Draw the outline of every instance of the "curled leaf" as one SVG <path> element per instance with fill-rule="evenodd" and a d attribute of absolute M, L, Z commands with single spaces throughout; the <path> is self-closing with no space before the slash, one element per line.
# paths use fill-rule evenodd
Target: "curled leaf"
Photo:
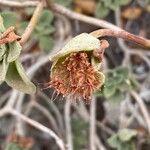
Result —
<path fill-rule="evenodd" d="M 19 56 L 22 48 L 20 44 L 18 44 L 20 43 L 16 41 L 12 43 L 9 43 L 9 49 L 7 59 L 8 62 L 12 62 L 16 60 Z"/>
<path fill-rule="evenodd" d="M 8 63 L 6 61 L 6 57 L 5 55 L 3 59 L 0 63 L 0 84 L 4 81 L 6 76 L 8 65 Z"/>
<path fill-rule="evenodd" d="M 6 81 L 8 85 L 22 92 L 29 94 L 35 93 L 36 89 L 36 88 L 32 82 L 30 82 L 30 81 L 25 73 L 25 72 L 21 64 L 18 60 L 15 61 L 10 63 L 8 69 L 6 77 Z"/>

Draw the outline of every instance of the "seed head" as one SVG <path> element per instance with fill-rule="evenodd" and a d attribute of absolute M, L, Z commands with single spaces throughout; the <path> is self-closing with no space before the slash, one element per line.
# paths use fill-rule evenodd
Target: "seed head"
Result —
<path fill-rule="evenodd" d="M 100 72 L 99 68 L 96 66 L 100 66 L 101 62 L 94 54 L 94 50 L 101 50 L 100 47 L 101 49 L 100 41 L 94 37 L 86 33 L 82 33 L 84 34 L 79 35 L 74 38 L 59 52 L 51 58 L 52 63 L 53 62 L 51 70 L 51 81 L 49 82 L 49 86 L 54 88 L 58 93 L 63 95 L 64 96 L 71 96 L 75 98 L 82 97 L 88 102 L 90 101 L 92 94 L 102 86 L 104 82 L 105 78 L 105 77 L 102 72 Z"/>

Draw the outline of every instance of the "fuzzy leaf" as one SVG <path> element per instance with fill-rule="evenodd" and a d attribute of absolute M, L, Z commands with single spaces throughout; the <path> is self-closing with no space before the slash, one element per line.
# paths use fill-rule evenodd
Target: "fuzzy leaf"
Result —
<path fill-rule="evenodd" d="M 104 18 L 105 17 L 109 14 L 110 10 L 107 6 L 106 8 L 105 5 L 103 3 L 99 2 L 96 6 L 95 14 L 97 18 Z"/>
<path fill-rule="evenodd" d="M 11 26 L 15 26 L 17 18 L 16 17 L 16 13 L 8 11 L 4 12 L 1 13 L 1 14 L 3 18 L 4 22 L 5 29 L 6 28 L 7 28 Z"/>
<path fill-rule="evenodd" d="M 132 129 L 123 129 L 119 131 L 118 134 L 119 139 L 123 142 L 125 142 L 129 141 L 134 137 L 136 137 L 137 133 L 137 131 Z"/>
<path fill-rule="evenodd" d="M 45 26 L 50 25 L 50 22 L 51 24 L 54 18 L 54 16 L 52 12 L 48 10 L 44 10 L 42 13 L 41 18 L 40 18 L 38 26 L 40 25 L 41 26 Z"/>
<path fill-rule="evenodd" d="M 0 61 L 0 85 L 5 79 L 8 66 L 8 63 L 6 61 L 6 56 L 4 56 L 2 61 Z"/>
<path fill-rule="evenodd" d="M 21 64 L 18 60 L 17 60 L 13 62 L 9 64 L 9 65 L 6 77 L 6 81 L 8 85 L 20 91 L 25 93 L 30 94 L 34 93 L 36 90 L 36 88 L 32 82 L 30 82 L 30 81 L 25 73 L 25 72 Z"/>
<path fill-rule="evenodd" d="M 38 33 L 42 36 L 43 35 L 48 35 L 52 34 L 55 30 L 56 29 L 52 26 L 51 25 L 47 26 L 46 27 L 44 26 L 37 26 L 35 32 L 40 32 Z"/>
<path fill-rule="evenodd" d="M 57 3 L 66 7 L 69 7 L 71 4 L 72 0 L 55 0 L 56 2 Z"/>
<path fill-rule="evenodd" d="M 116 87 L 113 85 L 111 86 L 104 86 L 104 91 L 103 92 L 105 97 L 108 98 L 109 98 L 114 95 L 116 91 Z"/>
<path fill-rule="evenodd" d="M 70 40 L 63 48 L 62 50 L 61 50 L 56 54 L 49 59 L 52 61 L 56 61 L 56 63 L 58 59 L 63 57 L 70 53 L 74 52 L 85 51 L 91 51 L 95 49 L 99 49 L 100 48 L 100 44 L 99 40 L 91 35 L 86 33 L 83 33 L 79 35 Z"/>
<path fill-rule="evenodd" d="M 118 138 L 117 134 L 115 134 L 108 139 L 108 144 L 113 148 L 117 148 L 120 144 L 119 138 Z"/>
<path fill-rule="evenodd" d="M 17 42 L 9 43 L 9 50 L 7 60 L 8 62 L 12 62 L 16 60 L 19 56 L 22 48 L 20 44 L 16 41 Z"/>
<path fill-rule="evenodd" d="M 5 150 L 23 150 L 23 148 L 22 148 L 16 144 L 14 143 L 10 143 L 6 146 Z"/>
<path fill-rule="evenodd" d="M 4 24 L 3 23 L 3 19 L 1 15 L 0 16 L 0 36 L 2 32 L 3 33 L 5 30 Z"/>
<path fill-rule="evenodd" d="M 0 62 L 3 58 L 3 56 L 6 51 L 6 49 L 5 44 L 1 44 L 3 45 L 0 45 Z"/>
<path fill-rule="evenodd" d="M 52 38 L 48 36 L 42 36 L 41 38 L 40 36 L 40 41 L 39 42 L 40 48 L 46 52 L 47 53 L 52 49 L 53 45 L 54 42 Z"/>

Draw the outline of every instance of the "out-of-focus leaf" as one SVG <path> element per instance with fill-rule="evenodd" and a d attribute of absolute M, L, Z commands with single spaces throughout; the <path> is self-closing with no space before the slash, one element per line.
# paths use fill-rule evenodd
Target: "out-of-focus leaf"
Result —
<path fill-rule="evenodd" d="M 30 94 L 34 93 L 36 90 L 36 88 L 32 82 L 30 82 L 30 81 L 25 73 L 25 72 L 21 64 L 18 60 L 15 61 L 9 64 L 8 70 L 6 76 L 6 81 L 8 85 L 16 89 L 25 93 Z"/>
<path fill-rule="evenodd" d="M 22 48 L 20 44 L 16 41 L 17 42 L 9 43 L 9 50 L 7 58 L 7 62 L 12 62 L 16 60 L 19 56 Z"/>
<path fill-rule="evenodd" d="M 6 147 L 5 150 L 25 150 L 16 144 L 14 143 L 9 143 Z"/>
<path fill-rule="evenodd" d="M 25 9 L 27 15 L 30 16 L 34 13 L 35 8 L 31 7 L 29 7 Z"/>
<path fill-rule="evenodd" d="M 103 3 L 99 2 L 96 6 L 95 14 L 97 18 L 103 18 L 107 16 L 109 14 L 110 10 L 109 8 L 105 7 L 105 5 Z"/>
<path fill-rule="evenodd" d="M 39 42 L 40 48 L 46 52 L 47 54 L 52 48 L 54 43 L 53 39 L 48 36 L 42 36 L 44 37 L 40 37 L 40 41 Z"/>
<path fill-rule="evenodd" d="M 108 144 L 113 148 L 117 150 L 136 150 L 135 144 L 133 140 L 131 139 L 134 137 L 136 137 L 137 133 L 135 130 L 129 129 L 123 129 L 121 130 L 117 133 L 111 136 L 108 140 Z"/>
<path fill-rule="evenodd" d="M 47 26 L 46 27 L 44 26 L 37 26 L 36 28 L 36 32 L 40 32 L 38 33 L 42 36 L 43 35 L 48 35 L 52 34 L 55 30 L 56 29 L 52 26 L 51 25 Z"/>
<path fill-rule="evenodd" d="M 115 94 L 108 98 L 110 99 L 108 99 L 109 101 L 110 102 L 115 105 L 120 103 L 121 100 L 124 100 L 125 97 L 125 93 L 120 91 L 120 90 L 117 89 L 115 93 Z"/>
<path fill-rule="evenodd" d="M 109 98 L 114 95 L 116 91 L 116 87 L 113 85 L 111 86 L 106 86 L 104 87 L 104 91 L 103 92 L 105 97 L 108 98 Z"/>
<path fill-rule="evenodd" d="M 6 61 L 6 55 L 5 57 L 4 55 L 3 60 L 0 61 L 0 85 L 5 79 L 8 66 L 8 63 Z"/>
<path fill-rule="evenodd" d="M 130 3 L 132 1 L 130 0 L 119 0 L 120 5 L 126 5 Z"/>
<path fill-rule="evenodd" d="M 55 0 L 55 2 L 66 7 L 70 7 L 72 0 Z"/>
<path fill-rule="evenodd" d="M 116 74 L 120 75 L 124 78 L 128 78 L 129 73 L 128 68 L 124 67 L 117 67 L 119 68 L 115 69 Z"/>
<path fill-rule="evenodd" d="M 74 138 L 73 136 L 74 149 L 76 150 L 80 150 L 84 148 L 83 147 L 87 144 L 87 134 L 88 124 L 79 118 L 75 116 L 73 116 L 72 120 L 71 124 L 72 122 L 72 129 Z M 80 128 L 80 132 L 79 130 Z"/>
<path fill-rule="evenodd" d="M 42 13 L 41 17 L 38 24 L 41 26 L 43 26 L 47 25 L 45 26 L 50 25 L 51 22 L 52 24 L 52 22 L 54 18 L 54 17 L 53 13 L 49 10 L 44 10 Z"/>
<path fill-rule="evenodd" d="M 17 18 L 16 17 L 16 13 L 9 11 L 5 11 L 7 12 L 2 12 L 1 15 L 2 15 L 5 28 L 7 28 L 11 26 L 15 26 L 16 24 Z"/>
<path fill-rule="evenodd" d="M 118 134 L 119 139 L 123 142 L 125 142 L 129 141 L 134 137 L 136 137 L 137 133 L 137 131 L 132 129 L 123 129 L 119 131 Z"/>
<path fill-rule="evenodd" d="M 17 30 L 20 35 L 22 35 L 26 28 L 28 24 L 28 23 L 29 22 L 25 21 L 23 22 L 19 25 L 19 29 Z"/>
<path fill-rule="evenodd" d="M 118 138 L 117 134 L 115 134 L 108 139 L 108 144 L 113 148 L 117 148 L 120 144 L 119 138 Z"/>

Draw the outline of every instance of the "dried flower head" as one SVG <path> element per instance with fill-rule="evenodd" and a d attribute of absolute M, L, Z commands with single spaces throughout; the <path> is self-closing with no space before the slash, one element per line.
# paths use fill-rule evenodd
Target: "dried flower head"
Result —
<path fill-rule="evenodd" d="M 66 44 L 64 48 L 55 55 L 49 59 L 53 62 L 51 70 L 51 81 L 49 82 L 49 86 L 55 88 L 58 93 L 63 95 L 64 96 L 73 96 L 74 98 L 83 97 L 88 103 L 91 98 L 91 95 L 103 85 L 105 78 L 105 77 L 102 72 L 101 73 L 99 69 L 102 60 L 97 57 L 97 54 L 100 54 L 102 56 L 104 48 L 101 48 L 101 42 L 96 38 L 89 34 L 85 33 L 79 35 L 74 38 L 67 44 Z"/>

